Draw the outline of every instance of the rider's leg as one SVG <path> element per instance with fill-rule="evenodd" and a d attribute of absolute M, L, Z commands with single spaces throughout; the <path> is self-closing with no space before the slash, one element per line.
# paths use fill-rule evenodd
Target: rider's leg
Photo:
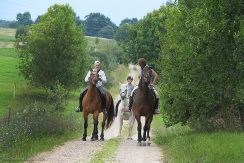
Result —
<path fill-rule="evenodd" d="M 155 88 L 153 86 L 152 88 L 155 98 L 155 110 L 154 114 L 160 114 L 159 107 L 158 109 L 159 99 L 158 94 Z"/>
<path fill-rule="evenodd" d="M 134 92 L 138 87 L 137 85 L 136 88 L 135 86 L 131 93 L 129 97 L 129 106 L 128 106 L 130 111 L 131 111 L 133 102 Z"/>
<path fill-rule="evenodd" d="M 108 113 L 107 112 L 106 107 L 106 97 L 105 92 L 103 86 L 99 86 L 98 88 L 97 86 L 99 94 L 101 98 L 101 106 L 104 114 Z"/>
<path fill-rule="evenodd" d="M 82 102 L 83 98 L 86 93 L 88 89 L 88 87 L 87 87 L 81 91 L 79 99 L 79 105 L 76 109 L 75 111 L 78 112 L 82 112 L 83 108 L 82 107 Z"/>

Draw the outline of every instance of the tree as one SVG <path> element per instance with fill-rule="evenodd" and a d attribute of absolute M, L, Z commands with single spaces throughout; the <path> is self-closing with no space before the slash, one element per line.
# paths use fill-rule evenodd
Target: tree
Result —
<path fill-rule="evenodd" d="M 111 21 L 107 16 L 106 18 L 103 14 L 97 13 L 91 13 L 85 17 L 84 25 L 85 33 L 86 35 L 91 36 L 98 36 L 98 32 L 103 28 L 106 27 L 105 29 L 107 30 L 109 29 L 106 26 L 110 26 L 109 28 L 112 27 L 112 28 L 115 32 L 116 28 L 116 25 L 113 23 Z"/>
<path fill-rule="evenodd" d="M 34 85 L 54 89 L 57 83 L 63 86 L 68 89 L 77 87 L 82 78 L 84 74 L 85 57 L 86 57 L 84 52 L 85 48 L 85 41 L 81 27 L 76 27 L 75 20 L 72 8 L 68 5 L 57 5 L 57 4 L 48 8 L 48 12 L 41 16 L 39 23 L 32 25 L 28 34 L 22 42 L 22 45 L 18 44 L 17 43 L 21 61 L 19 66 L 21 74 L 27 79 Z"/>
<path fill-rule="evenodd" d="M 26 12 L 22 14 L 20 13 L 17 14 L 16 18 L 19 26 L 23 26 L 30 25 L 34 22 L 31 20 L 31 16 L 30 12 Z"/>
<path fill-rule="evenodd" d="M 218 129 L 234 129 L 239 127 L 240 115 L 238 108 L 243 107 L 243 96 L 241 97 L 239 93 L 243 92 L 243 87 L 244 79 L 243 75 L 244 70 L 243 63 L 243 37 L 243 20 L 243 12 L 243 8 L 241 0 L 233 1 L 224 0 L 220 1 L 214 1 L 209 0 L 203 1 L 199 0 L 191 1 L 187 1 L 181 0 L 177 7 L 172 7 L 168 12 L 168 17 L 166 25 L 167 33 L 166 38 L 163 38 L 164 42 L 164 48 L 162 52 L 162 58 L 160 67 L 163 71 L 161 89 L 161 94 L 163 101 L 163 115 L 167 125 L 171 125 L 179 122 L 184 123 L 188 123 L 195 128 L 211 130 Z"/>
<path fill-rule="evenodd" d="M 121 46 L 126 44 L 128 42 L 129 38 L 129 32 L 131 25 L 130 25 L 126 23 L 124 24 L 119 26 L 119 27 L 116 32 L 115 36 L 115 40 L 117 41 L 120 46 L 121 44 Z"/>
<path fill-rule="evenodd" d="M 109 26 L 106 26 L 99 30 L 98 35 L 100 37 L 111 39 L 115 36 L 114 35 L 115 31 L 114 31 L 113 27 L 112 27 L 108 25 Z"/>
<path fill-rule="evenodd" d="M 119 26 L 121 26 L 125 24 L 135 24 L 139 21 L 138 20 L 137 18 L 128 19 L 130 18 L 126 18 L 122 20 Z"/>

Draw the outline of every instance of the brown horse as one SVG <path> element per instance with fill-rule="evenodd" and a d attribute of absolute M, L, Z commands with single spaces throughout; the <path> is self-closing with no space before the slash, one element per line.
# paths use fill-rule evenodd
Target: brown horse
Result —
<path fill-rule="evenodd" d="M 148 140 L 148 143 L 146 144 L 150 145 L 149 140 L 150 142 L 149 130 L 150 132 L 151 123 L 153 119 L 154 110 L 155 106 L 155 98 L 151 89 L 149 89 L 149 86 L 151 78 L 151 72 L 149 67 L 147 66 L 145 67 L 144 67 L 142 71 L 142 75 L 138 86 L 139 88 L 135 90 L 133 100 L 132 110 L 134 114 L 138 124 L 137 130 L 138 132 L 138 143 L 141 144 L 141 141 L 145 141 Z M 141 131 L 142 125 L 141 120 L 141 116 L 145 116 L 145 124 L 143 130 L 144 130 L 143 135 L 143 137 L 142 138 Z"/>
<path fill-rule="evenodd" d="M 86 141 L 87 134 L 88 120 L 88 116 L 89 114 L 93 114 L 94 126 L 92 135 L 91 139 L 92 141 L 97 140 L 98 140 L 98 127 L 97 129 L 98 124 L 98 120 L 99 112 L 100 114 L 103 110 L 103 109 L 101 105 L 101 99 L 99 95 L 99 91 L 96 87 L 96 84 L 98 80 L 98 73 L 99 72 L 90 70 L 91 74 L 89 80 L 89 84 L 87 92 L 84 97 L 82 101 L 79 101 L 82 103 L 84 122 L 84 132 L 82 140 Z M 114 119 L 114 104 L 113 99 L 110 93 L 106 90 L 105 89 L 106 103 L 106 110 L 107 114 L 103 114 L 102 129 L 100 137 L 100 140 L 104 140 L 104 133 L 105 121 L 106 123 L 106 128 L 110 127 Z"/>

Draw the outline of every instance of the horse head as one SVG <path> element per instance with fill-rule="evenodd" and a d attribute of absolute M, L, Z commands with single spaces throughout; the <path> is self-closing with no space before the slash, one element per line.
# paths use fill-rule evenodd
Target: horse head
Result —
<path fill-rule="evenodd" d="M 126 84 L 121 84 L 120 87 L 120 96 L 122 100 L 123 100 L 128 97 L 128 93 Z"/>
<path fill-rule="evenodd" d="M 142 74 L 141 78 L 142 82 L 146 84 L 147 85 L 149 85 L 151 80 L 151 71 L 149 67 L 150 66 L 145 66 L 142 70 Z"/>
<path fill-rule="evenodd" d="M 91 69 L 90 67 L 90 75 L 89 80 L 91 84 L 96 85 L 99 80 L 99 75 L 96 69 Z"/>

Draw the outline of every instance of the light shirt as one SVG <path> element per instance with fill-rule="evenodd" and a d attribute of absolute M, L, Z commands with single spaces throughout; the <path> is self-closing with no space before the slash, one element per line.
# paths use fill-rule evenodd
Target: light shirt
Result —
<path fill-rule="evenodd" d="M 133 89 L 134 89 L 134 85 L 127 83 L 126 87 L 127 87 L 128 92 L 128 96 L 130 96 Z"/>
<path fill-rule="evenodd" d="M 107 81 L 106 76 L 104 72 L 104 71 L 100 70 L 98 73 L 100 79 L 101 78 L 102 81 L 99 80 L 96 85 L 96 87 L 98 87 L 103 86 L 103 82 L 104 83 Z M 91 71 L 88 71 L 88 72 L 85 78 L 85 82 L 88 82 L 89 80 L 89 76 L 90 78 Z"/>

